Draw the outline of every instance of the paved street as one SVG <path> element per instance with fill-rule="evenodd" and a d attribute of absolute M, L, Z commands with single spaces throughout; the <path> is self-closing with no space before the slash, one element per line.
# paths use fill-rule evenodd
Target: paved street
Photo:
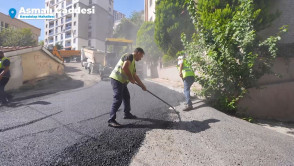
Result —
<path fill-rule="evenodd" d="M 107 126 L 108 113 L 112 98 L 110 83 L 104 81 L 90 87 L 68 91 L 23 101 L 13 108 L 1 107 L 0 131 L 1 149 L 0 165 L 130 165 L 234 165 L 294 165 L 293 137 L 288 136 L 236 118 L 229 116 L 211 108 L 200 101 L 194 100 L 195 109 L 189 112 L 180 112 L 180 118 L 171 110 L 155 98 L 134 85 L 129 85 L 132 101 L 132 112 L 140 118 L 136 120 L 122 120 L 123 111 L 118 112 L 118 121 L 126 126 L 121 129 L 114 129 Z M 184 99 L 182 94 L 153 83 L 146 82 L 147 87 L 152 91 L 174 105 L 178 105 L 177 110 L 184 106 L 180 102 Z"/>
<path fill-rule="evenodd" d="M 194 110 L 187 112 L 182 112 L 184 98 L 180 87 L 172 90 L 170 86 L 156 84 L 146 81 L 146 85 L 150 90 L 176 107 L 181 114 L 177 114 L 160 101 L 135 85 L 129 85 L 133 113 L 140 118 L 136 120 L 122 120 L 123 115 L 122 106 L 118 114 L 118 121 L 126 126 L 120 130 L 107 127 L 108 114 L 112 100 L 112 90 L 109 81 L 99 81 L 98 75 L 88 75 L 86 70 L 82 69 L 78 63 L 66 64 L 66 71 L 71 78 L 62 79 L 47 87 L 55 87 L 54 92 L 61 90 L 66 83 L 71 87 L 57 93 L 49 93 L 40 97 L 19 97 L 27 100 L 18 100 L 10 107 L 0 107 L 0 165 L 115 165 L 230 165 L 294 165 L 293 137 L 265 128 L 256 124 L 252 124 L 240 119 L 226 115 L 208 106 L 200 100 L 193 100 Z M 51 90 L 46 89 L 42 90 L 43 85 L 38 89 L 34 89 L 34 93 L 38 93 Z M 30 94 L 26 90 L 22 95 Z M 48 80 L 43 83 L 53 82 Z"/>
<path fill-rule="evenodd" d="M 5 107 L 1 107 L 0 126 L 0 137 L 1 143 L 0 156 L 0 165 L 70 165 L 74 164 L 83 165 L 127 165 L 132 157 L 135 153 L 144 139 L 146 131 L 159 128 L 163 129 L 172 126 L 168 116 L 171 112 L 163 103 L 134 85 L 129 86 L 131 95 L 132 109 L 134 114 L 141 118 L 137 120 L 122 120 L 123 111 L 118 112 L 118 121 L 127 126 L 122 129 L 112 129 L 107 126 L 108 114 L 112 100 L 112 90 L 109 82 L 101 82 L 93 86 L 87 88 L 68 91 L 38 98 L 31 99 L 23 101 L 13 108 Z M 167 101 L 176 105 L 183 100 L 183 96 L 177 92 L 171 91 L 164 87 L 149 83 L 146 83 L 150 90 L 165 98 Z"/>

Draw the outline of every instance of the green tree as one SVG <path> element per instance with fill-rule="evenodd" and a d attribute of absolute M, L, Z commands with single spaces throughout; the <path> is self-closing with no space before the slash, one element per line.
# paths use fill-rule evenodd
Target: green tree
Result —
<path fill-rule="evenodd" d="M 40 40 L 42 41 L 38 41 L 40 42 L 38 43 L 40 46 L 44 46 L 44 40 Z"/>
<path fill-rule="evenodd" d="M 120 23 L 115 31 L 113 36 L 117 38 L 123 38 L 133 40 L 134 42 L 136 41 L 137 33 L 140 27 L 143 23 L 144 22 L 143 15 L 144 17 L 144 12 L 142 11 L 138 12 L 133 12 L 130 18 L 125 18 L 121 20 L 121 23 Z"/>
<path fill-rule="evenodd" d="M 189 39 L 195 31 L 192 21 L 188 12 L 185 5 L 185 0 L 162 0 L 156 1 L 155 34 L 155 40 L 160 49 L 166 54 L 171 57 L 175 57 L 178 51 L 180 51 L 183 49 L 183 45 L 181 42 L 181 33 L 185 33 Z"/>
<path fill-rule="evenodd" d="M 194 0 L 186 0 L 187 2 L 189 11 L 193 17 L 194 22 L 197 33 L 194 35 L 192 43 L 187 41 L 185 35 L 182 37 L 185 48 L 185 52 L 189 54 L 188 60 L 198 73 L 195 79 L 202 85 L 202 90 L 200 94 L 204 96 L 218 109 L 231 112 L 236 111 L 237 101 L 246 93 L 248 88 L 255 86 L 258 79 L 266 73 L 271 73 L 271 67 L 273 61 L 277 55 L 277 41 L 281 39 L 279 35 L 269 37 L 264 41 L 261 42 L 256 32 L 258 21 L 262 9 L 257 9 L 252 0 L 229 1 L 233 3 L 220 2 L 220 0 L 198 0 L 197 5 Z M 285 33 L 285 27 L 280 30 Z"/>
<path fill-rule="evenodd" d="M 158 58 L 162 56 L 162 52 L 159 49 L 155 42 L 154 35 L 155 26 L 153 22 L 144 22 L 138 31 L 137 36 L 137 45 L 143 48 L 144 48 L 145 53 L 146 57 L 144 58 L 149 65 L 151 70 L 151 77 L 155 78 L 158 77 L 157 64 L 158 66 Z"/>
<path fill-rule="evenodd" d="M 63 45 L 60 43 L 56 43 L 55 46 L 57 49 L 58 50 L 62 50 L 63 49 Z"/>
<path fill-rule="evenodd" d="M 3 30 L 2 30 L 0 34 L 1 41 L 1 45 L 4 46 L 36 46 L 37 43 L 33 36 L 33 35 L 30 29 L 29 28 L 17 29 L 11 28 L 7 28 Z"/>

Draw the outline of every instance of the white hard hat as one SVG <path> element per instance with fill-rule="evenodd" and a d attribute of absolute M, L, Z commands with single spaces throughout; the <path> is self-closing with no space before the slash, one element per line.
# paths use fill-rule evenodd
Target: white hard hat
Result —
<path fill-rule="evenodd" d="M 183 58 L 183 56 L 179 56 L 178 59 L 178 60 L 182 60 Z"/>

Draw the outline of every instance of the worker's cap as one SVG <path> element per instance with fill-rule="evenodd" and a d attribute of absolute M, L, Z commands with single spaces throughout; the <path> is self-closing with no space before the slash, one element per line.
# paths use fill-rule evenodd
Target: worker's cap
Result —
<path fill-rule="evenodd" d="M 183 56 L 179 56 L 178 59 L 179 60 L 183 60 Z"/>

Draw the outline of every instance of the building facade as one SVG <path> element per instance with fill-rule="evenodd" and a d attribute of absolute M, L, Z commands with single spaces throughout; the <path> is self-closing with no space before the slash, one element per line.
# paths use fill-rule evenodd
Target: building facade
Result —
<path fill-rule="evenodd" d="M 116 30 L 116 29 L 121 22 L 122 19 L 125 18 L 125 14 L 122 13 L 115 10 L 113 12 L 114 20 L 114 24 L 113 29 Z"/>
<path fill-rule="evenodd" d="M 122 13 L 115 10 L 113 10 L 114 22 L 122 19 L 123 18 L 125 18 L 125 14 Z"/>
<path fill-rule="evenodd" d="M 13 19 L 8 15 L 6 15 L 0 12 L 0 32 L 5 28 L 16 28 L 18 29 L 27 28 L 31 29 L 32 35 L 33 33 L 33 37 L 36 41 L 36 45 L 38 43 L 38 39 L 40 35 L 41 29 L 29 24 L 25 22 L 15 18 Z"/>
<path fill-rule="evenodd" d="M 156 0 L 145 0 L 145 6 L 144 4 L 145 11 L 144 9 L 145 13 L 145 21 L 154 21 L 155 19 L 155 12 Z"/>
<path fill-rule="evenodd" d="M 63 9 L 70 9 L 74 10 L 85 9 L 94 9 L 96 12 L 89 14 L 79 14 L 75 12 L 65 14 L 62 12 L 55 12 L 56 17 L 55 19 L 47 20 L 45 22 L 45 38 L 44 42 L 45 46 L 49 48 L 53 46 L 58 43 L 62 45 L 64 49 L 80 50 L 84 46 L 92 47 L 96 49 L 104 50 L 105 46 L 105 38 L 111 37 L 113 32 L 113 0 L 45 0 L 45 7 L 53 10 L 54 11 L 59 11 Z"/>

